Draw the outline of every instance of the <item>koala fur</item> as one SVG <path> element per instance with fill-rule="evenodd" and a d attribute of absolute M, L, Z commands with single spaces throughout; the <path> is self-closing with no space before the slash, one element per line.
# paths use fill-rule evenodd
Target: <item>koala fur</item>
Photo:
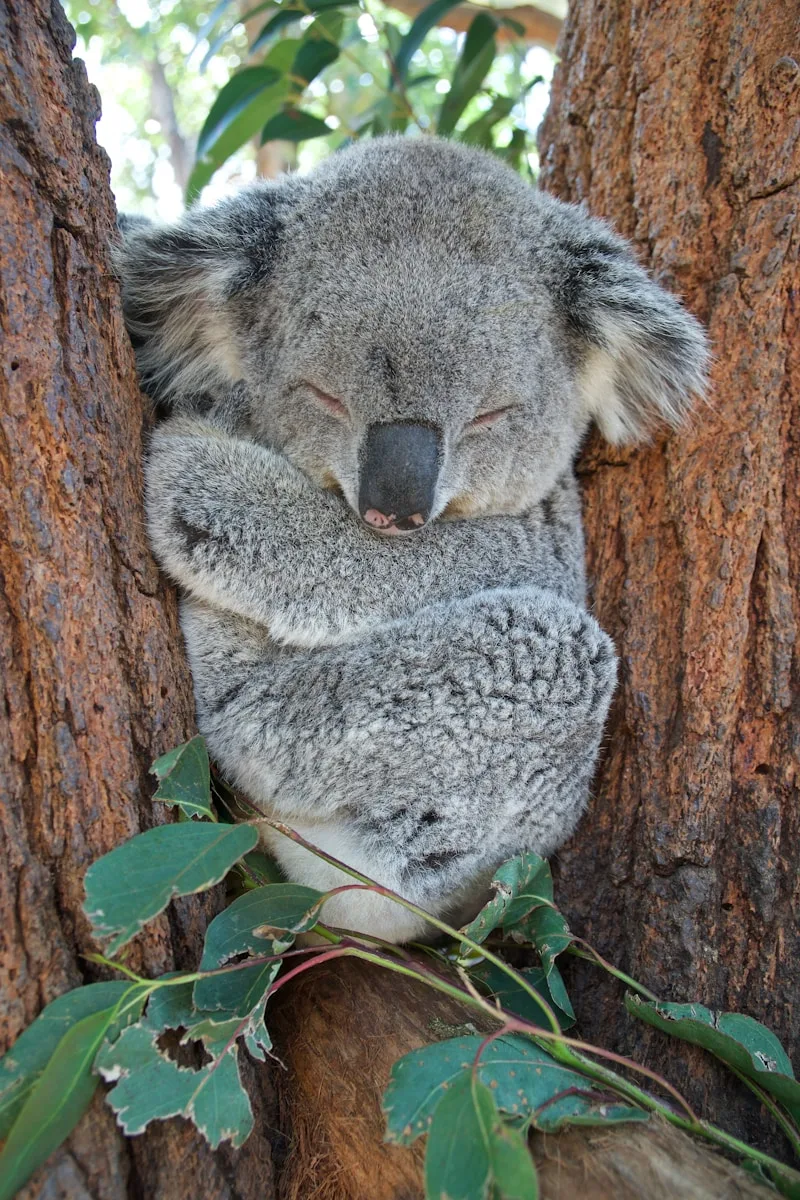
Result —
<path fill-rule="evenodd" d="M 705 343 L 699 324 L 640 269 L 628 247 L 602 223 L 531 188 L 491 155 L 429 137 L 388 137 L 362 143 L 332 156 L 308 176 L 256 184 L 213 207 L 190 211 L 172 227 L 130 225 L 118 254 L 125 310 L 144 385 L 169 418 L 155 429 L 147 463 L 147 508 L 152 544 L 161 565 L 183 589 L 182 622 L 195 685 L 198 725 L 222 770 L 258 805 L 334 855 L 434 913 L 456 920 L 478 907 L 497 863 L 527 848 L 548 856 L 570 835 L 584 806 L 615 679 L 614 647 L 585 608 L 580 502 L 572 462 L 592 418 L 614 443 L 644 436 L 657 419 L 677 425 L 704 381 Z M 364 517 L 365 444 L 385 426 L 435 439 L 436 463 L 428 465 L 429 502 L 411 532 L 381 537 Z M 399 942 L 426 934 L 425 923 L 388 900 L 351 890 L 326 902 L 323 920 Z M 348 880 L 266 825 L 264 838 L 290 878 L 326 890 Z M 384 463 L 388 481 L 408 463 Z"/>

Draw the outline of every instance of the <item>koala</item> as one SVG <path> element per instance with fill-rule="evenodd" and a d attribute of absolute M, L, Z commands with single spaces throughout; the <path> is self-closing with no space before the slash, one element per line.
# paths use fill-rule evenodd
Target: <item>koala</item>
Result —
<path fill-rule="evenodd" d="M 322 849 L 441 918 L 459 923 L 478 910 L 497 864 L 527 849 L 548 857 L 569 836 L 585 806 L 617 671 L 612 643 L 586 609 L 580 502 L 572 462 L 592 420 L 612 443 L 640 440 L 658 421 L 677 426 L 704 385 L 705 339 L 699 323 L 642 271 L 627 245 L 599 220 L 535 190 L 492 155 L 434 138 L 388 136 L 337 152 L 308 175 L 258 183 L 168 226 L 130 225 L 117 254 L 125 314 L 144 386 L 166 418 L 155 428 L 147 459 L 147 515 L 154 554 L 182 592 L 182 625 L 195 687 L 198 725 L 222 770 L 266 816 L 285 822 Z M 431 933 L 425 919 L 374 893 L 350 889 L 327 900 L 322 920 L 396 943 Z M 352 880 L 265 824 L 262 837 L 290 879 L 327 891 Z"/>

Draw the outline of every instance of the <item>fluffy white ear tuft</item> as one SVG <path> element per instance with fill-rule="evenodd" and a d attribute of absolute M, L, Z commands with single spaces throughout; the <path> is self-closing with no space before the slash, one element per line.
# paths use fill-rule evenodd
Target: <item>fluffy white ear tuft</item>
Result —
<path fill-rule="evenodd" d="M 229 386 L 242 377 L 233 299 L 246 289 L 264 282 L 275 257 L 282 225 L 281 210 L 290 198 L 292 187 L 261 183 L 210 208 L 189 210 L 175 225 L 158 225 L 139 219 L 121 218 L 122 241 L 113 254 L 121 282 L 125 321 L 136 352 L 142 385 L 156 402 L 175 406 L 184 397 Z"/>
<path fill-rule="evenodd" d="M 661 421 L 677 427 L 691 411 L 693 398 L 706 392 L 708 352 L 705 334 L 699 323 L 673 296 L 651 280 L 636 261 L 629 246 L 605 225 L 571 206 L 560 205 L 550 212 L 550 230 L 554 237 L 556 269 L 551 275 L 555 298 L 578 345 L 579 364 L 578 381 L 588 415 L 595 419 L 604 436 L 613 443 L 632 442 L 646 437 Z"/>

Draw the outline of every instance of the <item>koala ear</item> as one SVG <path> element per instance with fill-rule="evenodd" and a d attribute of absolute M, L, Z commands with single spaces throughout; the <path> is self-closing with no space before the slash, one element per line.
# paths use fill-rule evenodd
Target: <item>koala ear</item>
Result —
<path fill-rule="evenodd" d="M 276 253 L 289 189 L 280 185 L 260 184 L 210 208 L 190 210 L 174 225 L 161 225 L 126 216 L 120 219 L 121 242 L 114 250 L 114 264 L 121 281 L 124 317 L 136 353 L 142 386 L 156 402 L 175 405 L 181 396 L 204 392 L 239 381 L 241 374 L 234 299 L 243 291 L 266 278 Z"/>
<path fill-rule="evenodd" d="M 594 418 L 604 436 L 612 443 L 641 440 L 661 421 L 677 427 L 690 412 L 693 396 L 705 393 L 708 352 L 705 334 L 699 322 L 669 293 L 652 281 L 638 264 L 629 246 L 603 223 L 568 205 L 558 204 L 559 211 L 551 211 L 551 230 L 555 234 L 556 270 L 551 277 L 556 300 L 580 349 L 579 383 L 589 416 Z"/>

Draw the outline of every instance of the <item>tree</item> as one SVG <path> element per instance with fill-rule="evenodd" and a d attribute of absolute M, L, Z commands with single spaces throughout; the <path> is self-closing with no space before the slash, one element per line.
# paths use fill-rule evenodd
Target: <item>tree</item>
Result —
<path fill-rule="evenodd" d="M 191 686 L 180 649 L 174 598 L 163 586 L 147 550 L 140 508 L 143 407 L 108 256 L 115 221 L 106 159 L 93 138 L 98 98 L 71 53 L 74 37 L 56 0 L 4 0 L 0 7 L 0 168 L 4 184 L 0 198 L 0 311 L 5 365 L 0 381 L 0 641 L 5 702 L 0 712 L 0 1029 L 5 1049 L 48 1002 L 95 971 L 83 956 L 94 949 L 82 909 L 84 872 L 91 861 L 153 820 L 147 771 L 155 753 L 183 741 L 192 727 Z M 177 1200 L 187 1195 L 187 1178 L 203 1178 L 203 1195 L 220 1199 L 272 1195 L 272 1156 L 266 1131 L 276 1124 L 272 1074 L 264 1071 L 254 1078 L 259 1128 L 240 1155 L 212 1154 L 194 1128 L 173 1122 L 126 1144 L 99 1096 L 69 1143 L 29 1185 L 29 1196 L 50 1188 L 66 1196 L 117 1200 L 132 1193 Z M 204 906 L 186 903 L 137 942 L 131 964 L 156 972 L 196 961 L 205 922 Z"/>
<path fill-rule="evenodd" d="M 797 274 L 800 183 L 797 112 L 800 66 L 790 54 L 800 17 L 797 0 L 777 6 L 758 0 L 734 7 L 703 0 L 611 0 L 573 5 L 564 32 L 550 109 L 540 137 L 543 184 L 564 199 L 585 203 L 631 238 L 656 276 L 681 294 L 709 328 L 715 360 L 712 396 L 687 431 L 636 453 L 619 453 L 593 439 L 582 459 L 589 565 L 596 615 L 617 641 L 623 671 L 606 754 L 591 811 L 560 860 L 560 894 L 578 931 L 666 999 L 691 999 L 752 1014 L 774 1028 L 796 1060 L 800 1046 L 798 762 L 800 723 L 797 629 L 800 588 L 800 371 Z M 614 1033 L 619 1047 L 665 1066 L 687 1096 L 740 1133 L 768 1144 L 755 1103 L 699 1053 L 681 1054 L 620 1016 L 617 994 L 581 973 L 575 985 L 587 1033 Z"/>

